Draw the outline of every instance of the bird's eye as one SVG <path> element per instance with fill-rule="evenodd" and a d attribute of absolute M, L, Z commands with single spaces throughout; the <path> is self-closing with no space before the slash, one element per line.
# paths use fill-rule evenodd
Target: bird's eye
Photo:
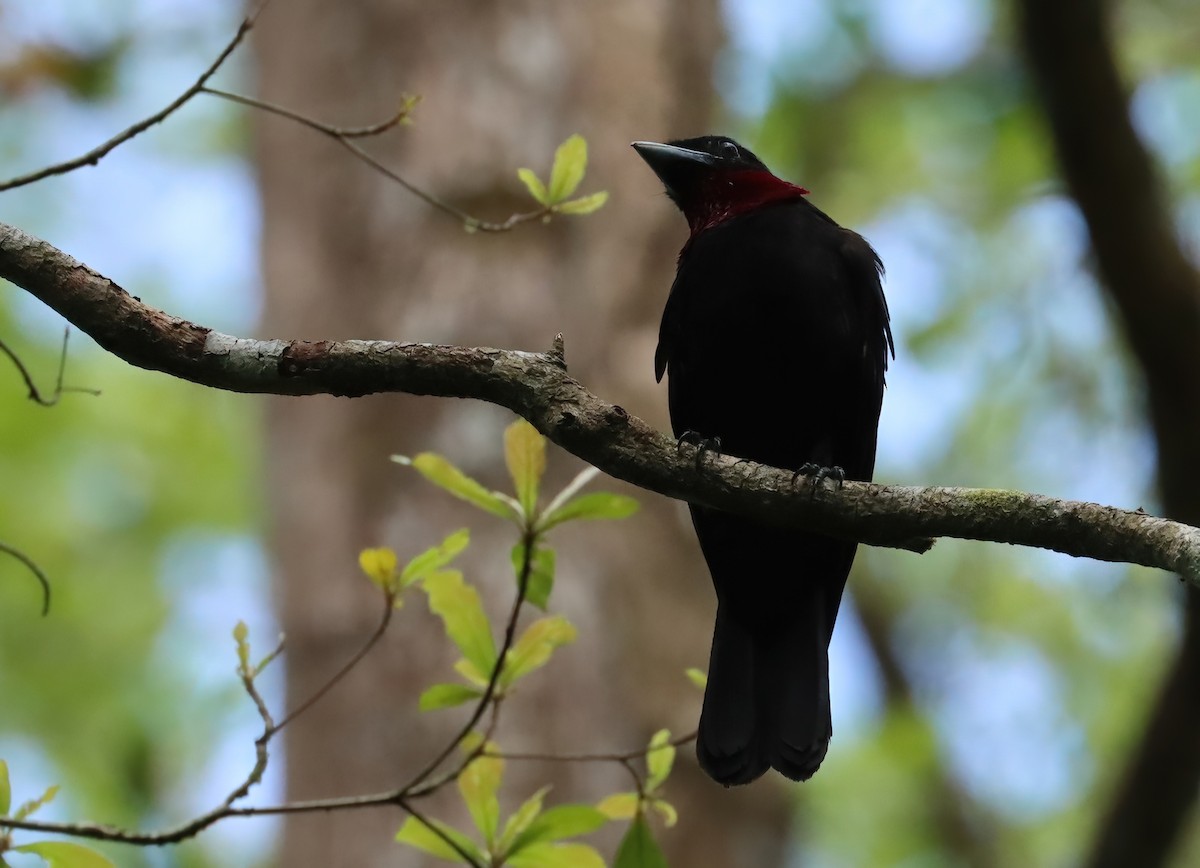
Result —
<path fill-rule="evenodd" d="M 741 154 L 736 144 L 729 141 L 722 142 L 720 149 L 722 157 L 730 159 L 736 159 L 740 158 Z"/>

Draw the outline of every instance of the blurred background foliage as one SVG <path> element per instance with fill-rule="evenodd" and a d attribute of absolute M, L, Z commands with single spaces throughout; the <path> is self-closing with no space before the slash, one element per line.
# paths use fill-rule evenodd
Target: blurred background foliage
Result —
<path fill-rule="evenodd" d="M 1154 511 L 1153 458 L 1139 383 L 1092 274 L 1083 222 L 1056 179 L 1048 140 L 1014 44 L 1008 4 L 972 0 L 726 0 L 728 39 L 715 84 L 726 105 L 714 127 L 747 141 L 776 172 L 806 185 L 818 205 L 865 234 L 883 255 L 898 347 L 885 404 L 877 479 L 899 482 L 1018 488 Z M 32 405 L 11 366 L 0 364 L 0 538 L 35 557 L 55 584 L 51 617 L 39 619 L 36 586 L 15 562 L 0 559 L 0 754 L 9 760 L 18 799 L 64 783 L 52 815 L 154 827 L 202 810 L 218 799 L 250 762 L 256 718 L 236 687 L 230 626 L 243 617 L 264 641 L 273 634 L 261 540 L 258 401 L 211 391 L 126 367 L 76 335 L 66 381 L 103 390 L 102 397 L 70 394 L 53 410 Z M 989 545 L 944 541 L 927 557 L 864 549 L 834 643 L 832 680 L 837 736 L 821 775 L 796 791 L 798 865 L 1054 865 L 1072 862 L 1097 823 L 1176 638 L 1176 583 L 1150 571 Z M 3 195 L 0 218 L 48 239 L 157 305 L 227 332 L 252 333 L 257 312 L 257 212 L 244 132 L 227 106 L 202 100 L 92 168 Z M 236 3 L 187 4 L 178 0 L 0 3 L 0 176 L 14 175 L 81 152 L 171 100 L 217 52 L 242 14 Z M 1162 166 L 1188 243 L 1200 232 L 1200 7 L 1182 0 L 1119 4 L 1120 50 L 1133 87 L 1132 116 Z M 274 823 L 234 821 L 168 852 L 119 851 L 118 864 L 204 866 L 269 860 Z M 57 318 L 13 290 L 0 295 L 0 333 L 44 386 L 53 382 L 61 332 Z M 1200 862 L 1200 837 L 1193 833 L 1176 864 Z M 237 62 L 221 81 L 238 86 Z M 277 776 L 257 799 L 279 793 Z"/>

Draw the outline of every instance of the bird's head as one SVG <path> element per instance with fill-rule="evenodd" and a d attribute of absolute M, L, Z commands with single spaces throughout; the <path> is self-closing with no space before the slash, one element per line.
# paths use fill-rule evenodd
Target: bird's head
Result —
<path fill-rule="evenodd" d="M 668 195 L 684 214 L 694 235 L 734 217 L 775 203 L 799 199 L 808 193 L 806 189 L 777 178 L 753 152 L 728 137 L 705 136 L 664 143 L 638 141 L 631 145 L 662 181 Z"/>

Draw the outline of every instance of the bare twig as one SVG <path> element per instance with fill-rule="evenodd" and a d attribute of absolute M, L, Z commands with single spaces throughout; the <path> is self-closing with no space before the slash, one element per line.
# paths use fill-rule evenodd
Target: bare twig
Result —
<path fill-rule="evenodd" d="M 517 213 L 500 222 L 491 222 L 477 218 L 413 184 L 358 145 L 353 139 L 376 135 L 392 128 L 408 119 L 413 104 L 411 99 L 406 99 L 401 108 L 394 116 L 374 125 L 358 128 L 343 128 L 327 124 L 287 108 L 254 98 L 211 88 L 204 88 L 206 93 L 291 120 L 329 137 L 348 150 L 353 156 L 431 206 L 460 220 L 466 228 L 472 231 L 495 232 L 509 231 L 519 225 L 543 218 L 552 213 L 548 206 L 534 211 Z"/>
<path fill-rule="evenodd" d="M 0 551 L 20 561 L 34 576 L 41 586 L 43 598 L 42 615 L 48 615 L 51 597 L 51 587 L 47 576 L 34 560 L 18 549 L 0 541 Z"/>
<path fill-rule="evenodd" d="M 52 176 L 65 174 L 88 165 L 95 165 L 113 150 L 150 128 L 162 122 L 197 95 L 238 46 L 253 27 L 257 19 L 269 0 L 263 0 L 241 23 L 236 33 L 216 58 L 188 89 L 160 111 L 139 121 L 98 146 L 79 156 L 0 183 L 0 192 L 28 185 Z"/>
<path fill-rule="evenodd" d="M 550 753 L 525 752 L 485 751 L 484 755 L 506 760 L 563 763 L 621 763 L 633 761 L 669 747 L 678 747 L 688 744 L 696 739 L 698 733 L 694 730 L 689 733 L 678 736 L 661 745 L 623 752 L 562 754 Z"/>
<path fill-rule="evenodd" d="M 54 392 L 48 397 L 42 394 L 35 384 L 29 371 L 17 354 L 4 342 L 0 339 L 0 351 L 10 359 L 23 379 L 28 391 L 28 397 L 40 406 L 47 407 L 55 406 L 64 392 L 79 392 L 98 396 L 101 391 L 89 388 L 64 386 L 63 381 L 65 370 L 70 330 L 69 326 L 64 330 L 64 334 Z"/>
<path fill-rule="evenodd" d="M 352 155 L 429 205 L 459 220 L 468 231 L 506 232 L 522 224 L 549 217 L 555 210 L 547 206 L 528 212 L 515 213 L 502 221 L 496 222 L 479 219 L 415 185 L 363 149 L 355 140 L 380 135 L 406 122 L 419 97 L 404 97 L 397 112 L 381 122 L 361 127 L 339 127 L 321 122 L 293 110 L 258 99 L 211 87 L 206 84 L 245 38 L 269 0 L 264 0 L 243 20 L 234 36 L 214 60 L 187 89 L 162 110 L 139 121 L 83 155 L 0 183 L 0 192 L 28 185 L 52 176 L 66 174 L 88 165 L 95 165 L 112 151 L 148 129 L 164 121 L 199 94 L 203 93 L 291 120 L 329 137 L 347 149 Z M 0 343 L 0 350 L 7 352 L 20 367 L 19 361 Z"/>
<path fill-rule="evenodd" d="M 395 594 L 384 592 L 385 609 L 376 628 L 355 654 L 317 690 L 306 700 L 288 713 L 272 730 L 272 734 L 282 729 L 314 705 L 322 698 L 354 668 L 370 652 L 383 636 L 391 622 L 395 607 Z"/>

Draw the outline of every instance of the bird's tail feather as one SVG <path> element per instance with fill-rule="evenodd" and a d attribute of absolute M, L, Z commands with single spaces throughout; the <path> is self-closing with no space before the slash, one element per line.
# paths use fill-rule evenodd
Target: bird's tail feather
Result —
<path fill-rule="evenodd" d="M 792 780 L 806 780 L 817 771 L 825 755 L 831 733 L 828 681 L 827 631 L 823 606 L 814 601 L 801 612 L 790 612 L 790 617 L 771 624 L 745 624 L 722 605 L 718 610 L 696 750 L 701 767 L 714 779 L 727 786 L 748 783 L 772 767 Z"/>

